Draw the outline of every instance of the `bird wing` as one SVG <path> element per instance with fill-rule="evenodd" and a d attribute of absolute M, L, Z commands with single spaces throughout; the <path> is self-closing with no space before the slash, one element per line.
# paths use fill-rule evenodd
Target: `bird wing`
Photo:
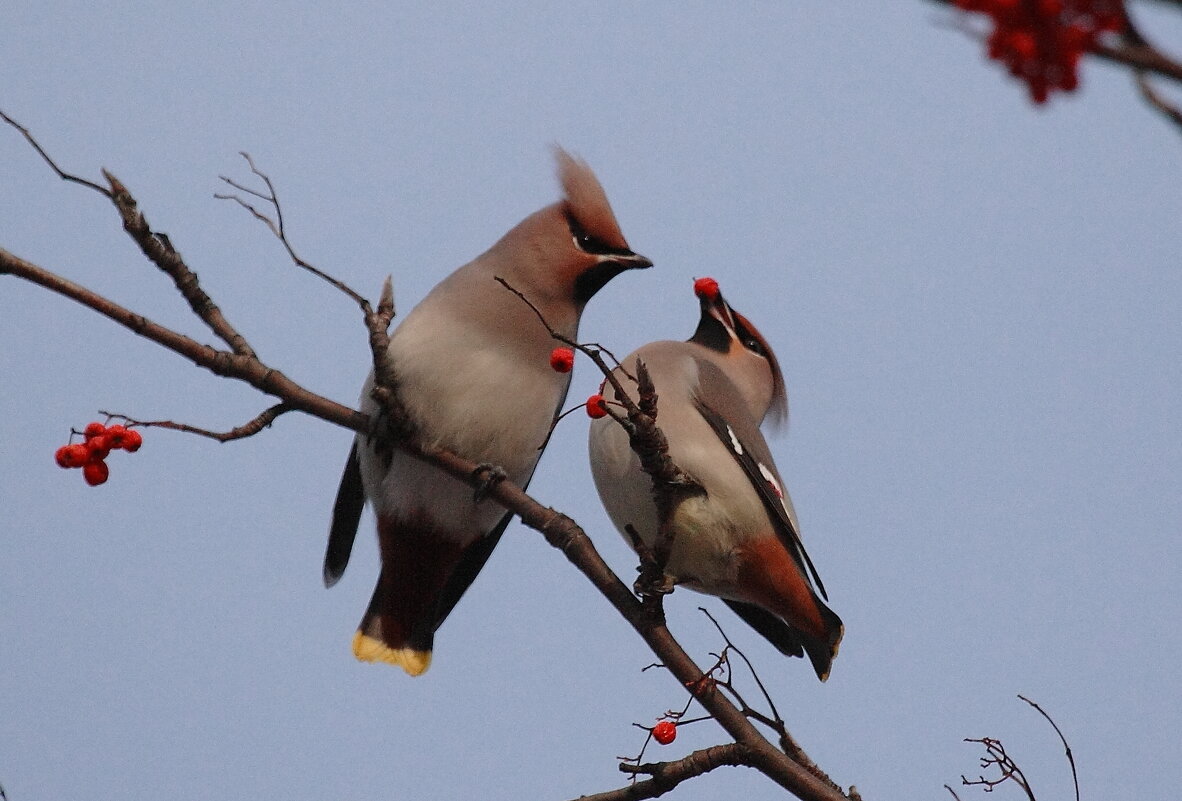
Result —
<path fill-rule="evenodd" d="M 823 583 L 804 546 L 789 510 L 786 492 L 776 470 L 766 443 L 755 424 L 747 422 L 747 415 L 740 413 L 729 416 L 733 424 L 718 410 L 704 398 L 700 397 L 696 399 L 697 409 L 744 472 L 768 513 L 780 538 L 804 575 L 810 578 L 822 597 L 828 600 Z"/>
<path fill-rule="evenodd" d="M 348 563 L 365 502 L 358 455 L 358 444 L 354 439 L 342 476 L 334 506 L 328 541 L 323 566 L 323 578 L 326 587 L 331 587 L 339 581 Z"/>

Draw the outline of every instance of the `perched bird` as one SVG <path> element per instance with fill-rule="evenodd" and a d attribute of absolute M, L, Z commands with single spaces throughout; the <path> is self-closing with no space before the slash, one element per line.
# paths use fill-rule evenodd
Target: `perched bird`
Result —
<path fill-rule="evenodd" d="M 646 365 L 657 395 L 657 423 L 668 441 L 670 458 L 702 486 L 704 493 L 682 501 L 670 515 L 671 546 L 665 572 L 673 581 L 704 593 L 720 596 L 737 614 L 786 655 L 808 656 L 820 680 L 826 679 L 843 633 L 842 621 L 824 604 L 825 590 L 801 542 L 796 514 L 759 428 L 766 415 L 782 421 L 787 413 L 786 391 L 777 361 L 765 339 L 745 317 L 727 305 L 713 278 L 694 282 L 702 316 L 695 333 L 687 342 L 659 341 L 644 346 L 624 359 L 622 369 L 635 376 L 638 360 Z M 611 416 L 592 421 L 590 429 L 590 457 L 594 481 L 607 512 L 622 534 L 630 526 L 649 549 L 656 548 L 659 523 L 650 479 L 630 447 L 628 434 Z M 636 399 L 636 385 L 623 377 L 624 388 Z M 609 401 L 620 400 L 608 386 L 604 389 Z"/>
<path fill-rule="evenodd" d="M 583 307 L 600 288 L 625 269 L 651 267 L 651 261 L 629 249 L 603 190 L 589 166 L 556 149 L 563 199 L 527 217 L 483 254 L 443 279 L 405 318 L 391 336 L 388 353 L 397 376 L 397 394 L 422 442 L 451 450 L 472 461 L 501 467 L 508 479 L 524 488 L 533 474 L 549 429 L 567 394 L 570 375 L 551 368 L 549 361 L 555 343 L 533 309 L 494 279 L 501 278 L 524 295 L 554 329 L 574 339 Z M 472 488 L 397 449 L 379 452 L 371 441 L 359 436 L 349 454 L 334 508 L 323 572 L 326 587 L 336 583 L 346 567 L 365 500 L 370 501 L 376 516 L 382 569 L 372 598 L 353 640 L 353 652 L 359 660 L 388 662 L 418 676 L 430 666 L 434 634 L 484 565 L 512 516 L 492 500 L 475 500 Z M 372 416 L 380 411 L 371 396 L 372 372 L 361 395 L 361 409 Z"/>

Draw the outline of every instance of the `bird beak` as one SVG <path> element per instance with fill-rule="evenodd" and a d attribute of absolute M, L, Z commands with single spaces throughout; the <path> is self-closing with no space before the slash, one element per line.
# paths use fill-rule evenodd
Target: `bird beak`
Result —
<path fill-rule="evenodd" d="M 611 260 L 620 264 L 623 269 L 645 269 L 653 266 L 653 262 L 649 259 L 639 254 L 628 251 L 626 253 L 612 254 Z"/>
<path fill-rule="evenodd" d="M 713 318 L 725 328 L 731 336 L 735 336 L 736 325 L 731 307 L 725 300 L 719 290 L 711 295 L 702 295 L 700 299 L 701 313 L 704 321 L 706 317 Z"/>

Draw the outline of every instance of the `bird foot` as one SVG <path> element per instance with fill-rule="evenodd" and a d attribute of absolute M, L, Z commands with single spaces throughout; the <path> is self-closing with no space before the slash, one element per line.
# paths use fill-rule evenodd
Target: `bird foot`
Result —
<path fill-rule="evenodd" d="M 661 571 L 642 569 L 633 586 L 634 592 L 641 597 L 651 597 L 668 595 L 674 591 L 676 584 L 675 578 Z"/>
<path fill-rule="evenodd" d="M 508 474 L 502 467 L 489 463 L 480 463 L 472 472 L 473 477 L 481 477 L 481 483 L 474 489 L 473 500 L 476 504 L 483 501 L 494 486 L 498 483 L 508 478 Z"/>

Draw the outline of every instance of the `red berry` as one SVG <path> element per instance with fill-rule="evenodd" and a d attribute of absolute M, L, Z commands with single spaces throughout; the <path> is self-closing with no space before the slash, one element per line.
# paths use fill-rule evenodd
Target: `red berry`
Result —
<path fill-rule="evenodd" d="M 120 449 L 124 447 L 127 430 L 123 425 L 116 424 L 107 428 L 105 435 L 110 445 L 111 449 Z"/>
<path fill-rule="evenodd" d="M 89 460 L 90 452 L 88 446 L 82 443 L 75 443 L 67 447 L 70 453 L 69 459 L 72 467 L 81 467 Z"/>
<path fill-rule="evenodd" d="M 84 436 L 87 441 L 97 436 L 104 434 L 107 428 L 103 424 L 96 421 L 88 424 L 84 430 Z"/>
<path fill-rule="evenodd" d="M 550 367 L 557 372 L 562 373 L 570 372 L 573 367 L 574 361 L 574 353 L 572 349 L 565 347 L 555 347 L 550 355 Z"/>
<path fill-rule="evenodd" d="M 718 283 L 715 279 L 708 277 L 695 279 L 693 286 L 694 292 L 698 298 L 711 302 L 715 300 L 719 294 L 719 287 Z"/>
<path fill-rule="evenodd" d="M 99 460 L 87 462 L 83 467 L 83 475 L 86 483 L 92 486 L 96 486 L 106 482 L 109 476 L 109 469 L 105 461 Z"/>
<path fill-rule="evenodd" d="M 594 394 L 588 398 L 585 405 L 588 416 L 593 419 L 598 419 L 607 416 L 606 402 L 604 398 L 601 394 Z"/>
<path fill-rule="evenodd" d="M 667 745 L 675 740 L 677 733 L 676 724 L 668 720 L 664 720 L 657 723 L 652 730 L 653 737 L 660 745 Z"/>
<path fill-rule="evenodd" d="M 87 460 L 89 456 L 89 452 L 85 445 L 76 443 L 60 447 L 55 453 L 55 460 L 58 465 L 63 468 L 72 468 L 81 467 Z"/>
<path fill-rule="evenodd" d="M 1031 32 L 1023 30 L 1018 30 L 1010 34 L 1008 38 L 1008 45 L 1011 52 L 1019 59 L 1024 61 L 1032 59 L 1037 55 L 1037 44 L 1034 36 Z"/>
<path fill-rule="evenodd" d="M 85 445 L 89 453 L 89 458 L 91 461 L 102 460 L 108 456 L 112 447 L 108 438 L 105 433 L 88 439 Z"/>
<path fill-rule="evenodd" d="M 138 451 L 142 444 L 143 439 L 141 434 L 135 429 L 127 429 L 123 435 L 123 441 L 122 448 L 130 453 Z"/>

